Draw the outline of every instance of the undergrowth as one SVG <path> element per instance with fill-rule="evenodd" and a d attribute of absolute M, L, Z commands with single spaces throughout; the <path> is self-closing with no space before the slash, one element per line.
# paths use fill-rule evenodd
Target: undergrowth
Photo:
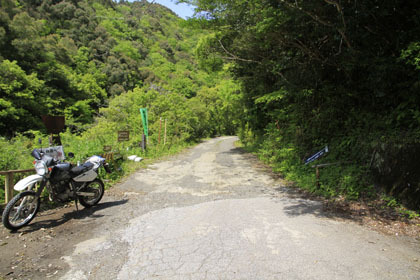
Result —
<path fill-rule="evenodd" d="M 397 199 L 384 193 L 376 188 L 368 175 L 368 168 L 365 166 L 358 166 L 347 162 L 334 164 L 319 168 L 319 177 L 317 181 L 316 172 L 316 165 L 325 163 L 334 162 L 334 159 L 326 157 L 305 165 L 304 161 L 300 159 L 297 153 L 293 147 L 278 147 L 274 149 L 271 142 L 266 140 L 261 142 L 249 142 L 241 143 L 241 147 L 247 151 L 257 155 L 260 160 L 271 167 L 273 172 L 278 173 L 286 180 L 292 182 L 294 186 L 305 190 L 312 194 L 332 200 L 339 198 L 343 198 L 347 201 L 356 201 L 368 203 L 374 201 L 382 201 L 378 205 L 392 209 L 401 216 L 409 219 L 413 219 L 420 216 L 418 212 L 408 209 Z"/>
<path fill-rule="evenodd" d="M 104 180 L 106 190 L 114 184 L 122 178 L 131 174 L 137 170 L 146 166 L 163 157 L 173 155 L 182 151 L 186 148 L 194 144 L 194 142 L 178 141 L 175 138 L 173 142 L 164 144 L 157 141 L 153 138 L 149 139 L 149 143 L 145 151 L 134 141 L 124 142 L 120 142 L 110 139 L 113 136 L 102 137 L 101 140 L 89 141 L 83 137 L 66 132 L 61 134 L 61 139 L 63 143 L 64 152 L 67 154 L 71 152 L 75 154 L 74 158 L 67 158 L 67 161 L 76 164 L 79 162 L 83 163 L 87 158 L 93 155 L 100 155 L 104 154 L 103 148 L 104 144 L 111 145 L 114 156 L 114 160 L 110 161 L 111 173 L 106 173 L 101 167 L 99 176 Z M 21 135 L 16 137 L 11 141 L 1 140 L 0 152 L 6 156 L 0 157 L 0 170 L 10 170 L 29 169 L 33 167 L 33 159 L 30 154 L 32 150 L 36 148 L 47 147 L 48 145 L 38 143 L 38 139 L 42 139 L 42 143 L 48 143 L 48 136 L 36 132 L 30 137 Z M 4 204 L 5 196 L 4 190 L 5 184 L 5 176 L 0 176 L 0 204 Z M 143 158 L 143 161 L 137 162 L 126 160 L 129 155 L 136 155 Z M 15 182 L 33 173 L 22 173 L 13 175 Z"/>

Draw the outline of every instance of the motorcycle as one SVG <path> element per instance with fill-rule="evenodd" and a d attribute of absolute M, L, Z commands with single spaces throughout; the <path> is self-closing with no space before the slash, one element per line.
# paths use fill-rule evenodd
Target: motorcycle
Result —
<path fill-rule="evenodd" d="M 19 181 L 14 187 L 15 191 L 20 191 L 7 205 L 4 210 L 2 216 L 2 222 L 5 227 L 11 230 L 17 230 L 30 223 L 34 218 L 39 210 L 41 201 L 41 195 L 45 187 L 48 191 L 50 200 L 60 202 L 66 202 L 70 200 L 74 200 L 78 211 L 77 201 L 79 201 L 85 208 L 89 208 L 97 204 L 102 199 L 104 192 L 104 183 L 98 177 L 99 168 L 102 167 L 110 174 L 109 167 L 105 159 L 99 156 L 92 156 L 85 161 L 82 165 L 74 166 L 70 163 L 60 161 L 49 155 L 41 149 L 34 149 L 31 154 L 35 158 L 34 165 L 37 174 L 31 175 Z M 73 153 L 69 153 L 69 157 L 73 157 Z"/>

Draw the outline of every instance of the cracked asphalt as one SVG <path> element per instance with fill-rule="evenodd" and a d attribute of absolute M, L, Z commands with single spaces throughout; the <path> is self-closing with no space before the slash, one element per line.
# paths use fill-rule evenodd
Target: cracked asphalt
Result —
<path fill-rule="evenodd" d="M 74 228 L 88 226 L 92 229 L 82 240 L 74 244 L 69 241 L 71 250 L 63 250 L 60 260 L 66 264 L 66 269 L 51 278 L 68 279 L 300 279 L 420 279 L 420 247 L 417 240 L 383 235 L 353 223 L 334 220 L 323 214 L 321 203 L 293 196 L 293 190 L 284 186 L 281 180 L 276 180 L 261 168 L 254 158 L 234 146 L 237 137 L 221 137 L 205 141 L 184 154 L 154 164 L 136 173 L 107 192 L 100 208 L 90 215 L 76 221 Z"/>

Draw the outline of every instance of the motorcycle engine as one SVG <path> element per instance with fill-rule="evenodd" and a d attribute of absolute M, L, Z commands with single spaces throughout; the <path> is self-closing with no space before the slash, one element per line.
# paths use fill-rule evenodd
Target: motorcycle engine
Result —
<path fill-rule="evenodd" d="M 68 181 L 62 181 L 55 183 L 51 186 L 50 187 L 50 195 L 51 195 L 53 199 L 55 199 L 59 200 L 63 202 L 68 200 L 71 198 L 73 198 L 73 194 L 70 189 Z"/>

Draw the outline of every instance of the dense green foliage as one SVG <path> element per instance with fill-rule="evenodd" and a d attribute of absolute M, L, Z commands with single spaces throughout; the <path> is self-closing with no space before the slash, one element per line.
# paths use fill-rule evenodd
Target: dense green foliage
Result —
<path fill-rule="evenodd" d="M 214 88 L 223 77 L 200 70 L 195 63 L 193 50 L 202 33 L 185 27 L 184 21 L 164 7 L 144 1 L 131 3 L 122 1 L 118 4 L 111 1 L 24 1 L 2 0 L 0 14 L 0 135 L 9 137 L 18 132 L 24 132 L 28 130 L 44 130 L 40 115 L 65 115 L 67 126 L 72 128 L 72 132 L 81 132 L 90 126 L 99 108 L 108 107 L 108 99 L 136 88 L 154 89 L 162 93 L 178 93 L 188 98 L 192 98 L 208 88 Z"/>
<path fill-rule="evenodd" d="M 420 150 L 420 82 L 419 78 L 420 40 L 420 3 L 415 1 L 389 0 L 385 1 L 291 0 L 193 0 L 184 2 L 194 3 L 202 19 L 191 20 L 192 25 L 210 29 L 215 32 L 202 39 L 199 53 L 201 60 L 217 68 L 221 59 L 233 62 L 231 71 L 236 79 L 241 82 L 244 96 L 243 103 L 246 110 L 243 120 L 242 140 L 259 150 L 261 155 L 276 166 L 279 170 L 314 191 L 333 195 L 344 194 L 351 199 L 372 194 L 372 185 L 381 186 L 386 192 L 402 199 L 416 209 L 420 204 L 420 181 L 418 157 Z M 326 145 L 330 146 L 330 153 L 316 163 L 328 162 L 341 163 L 321 170 L 321 189 L 314 189 L 314 170 L 302 164 L 304 160 Z"/>
<path fill-rule="evenodd" d="M 147 107 L 149 111 L 150 145 L 149 156 L 162 154 L 204 137 L 239 132 L 242 141 L 280 172 L 303 187 L 328 196 L 343 195 L 350 199 L 373 197 L 380 190 L 417 209 L 420 204 L 420 164 L 417 159 L 420 152 L 420 3 L 397 0 L 376 1 L 300 0 L 183 0 L 196 5 L 198 17 L 187 23 L 164 7 L 144 1 L 135 2 L 102 0 L 86 1 L 55 0 L 33 1 L 0 0 L 0 134 L 10 140 L 1 139 L 3 152 L 10 155 L 0 157 L 0 170 L 28 166 L 21 156 L 35 146 L 34 141 L 44 130 L 40 117 L 45 114 L 66 116 L 67 132 L 62 135 L 66 151 L 76 150 L 80 159 L 94 153 L 102 153 L 102 145 L 111 145 L 122 153 L 137 152 L 142 129 L 138 108 Z M 320 188 L 315 186 L 315 173 L 310 164 L 304 165 L 304 160 L 328 144 L 330 152 L 314 163 L 335 163 L 320 170 Z M 122 144 L 116 142 L 116 130 L 130 130 L 130 142 Z M 167 124 L 168 142 L 165 146 L 158 142 L 165 119 Z"/>
<path fill-rule="evenodd" d="M 195 57 L 197 44 L 206 32 L 189 28 L 185 22 L 165 7 L 147 2 L 77 1 L 23 1 L 1 0 L 0 25 L 0 170 L 11 170 L 31 167 L 32 160 L 30 150 L 39 146 L 37 139 L 42 137 L 44 148 L 48 143 L 45 128 L 41 120 L 41 115 L 64 115 L 66 119 L 66 133 L 60 133 L 65 152 L 75 152 L 77 162 L 93 154 L 103 154 L 103 145 L 112 146 L 112 150 L 124 156 L 136 154 L 149 159 L 173 153 L 201 138 L 224 134 L 234 134 L 238 123 L 239 105 L 239 86 L 233 81 L 221 64 L 217 71 L 208 71 L 204 65 L 197 65 Z M 144 153 L 139 146 L 143 130 L 139 108 L 148 108 L 149 128 L 148 150 Z M 131 141 L 117 143 L 117 130 L 129 130 Z M 132 167 L 125 161 L 121 172 L 114 173 L 111 177 L 116 179 Z M 4 186 L 4 177 L 0 176 L 0 199 Z M 167 136 L 164 140 L 165 121 Z"/>

